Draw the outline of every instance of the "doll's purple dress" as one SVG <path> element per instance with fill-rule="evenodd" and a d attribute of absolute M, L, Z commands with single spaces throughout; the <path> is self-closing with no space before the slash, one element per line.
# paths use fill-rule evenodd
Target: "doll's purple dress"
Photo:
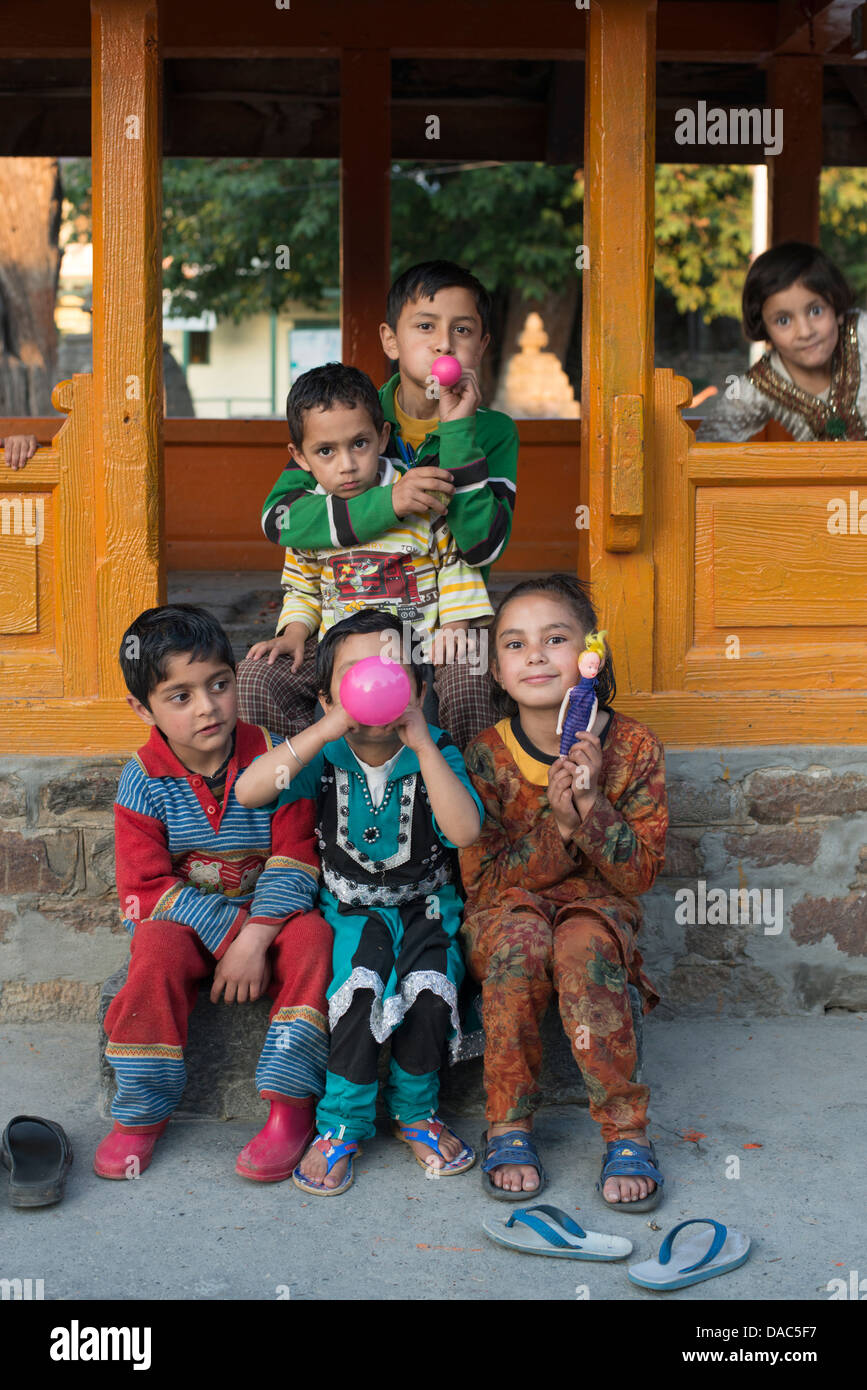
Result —
<path fill-rule="evenodd" d="M 596 702 L 597 677 L 588 678 L 582 676 L 579 682 L 568 692 L 568 706 L 563 724 L 559 755 L 566 756 L 575 740 L 577 733 L 586 731 L 592 719 Z"/>

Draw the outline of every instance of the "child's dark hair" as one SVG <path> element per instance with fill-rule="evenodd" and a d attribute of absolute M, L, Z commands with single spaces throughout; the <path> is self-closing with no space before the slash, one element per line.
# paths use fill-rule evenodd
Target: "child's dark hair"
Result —
<path fill-rule="evenodd" d="M 392 632 L 403 641 L 405 632 L 409 639 L 411 652 L 420 650 L 424 635 L 414 631 L 410 624 L 385 611 L 373 608 L 364 608 L 344 618 L 332 626 L 321 639 L 317 651 L 316 680 L 319 694 L 331 697 L 331 685 L 338 646 L 348 637 L 360 634 Z M 412 666 L 417 693 L 421 694 L 424 687 L 424 673 L 419 664 L 413 659 Z"/>
<path fill-rule="evenodd" d="M 749 269 L 744 285 L 742 297 L 743 330 L 748 340 L 759 342 L 768 340 L 768 331 L 762 317 L 762 307 L 768 298 L 786 289 L 797 281 L 801 281 L 810 291 L 821 296 L 831 304 L 836 315 L 846 313 L 852 306 L 855 296 L 844 275 L 822 250 L 811 244 L 794 241 L 788 241 L 772 248 L 758 256 Z"/>
<path fill-rule="evenodd" d="M 336 403 L 352 408 L 360 405 L 367 411 L 378 434 L 383 430 L 384 415 L 377 391 L 369 376 L 358 368 L 334 362 L 304 372 L 293 384 L 287 398 L 286 411 L 290 437 L 294 445 L 299 449 L 303 446 L 305 414 L 313 409 L 330 410 Z"/>
<path fill-rule="evenodd" d="M 599 625 L 597 614 L 589 595 L 589 585 L 570 574 L 556 573 L 549 576 L 541 576 L 523 581 L 512 588 L 503 598 L 499 604 L 490 628 L 490 652 L 492 661 L 496 658 L 497 638 L 504 610 L 511 601 L 533 594 L 544 594 L 561 601 L 569 607 L 586 634 L 597 630 Z M 611 707 L 616 695 L 616 681 L 610 649 L 606 640 L 605 645 L 605 661 L 599 673 L 596 691 L 600 707 Z M 489 673 L 495 707 L 501 715 L 513 715 L 518 712 L 516 703 Z"/>
<path fill-rule="evenodd" d="M 147 708 L 152 691 L 166 678 L 168 662 L 174 655 L 186 655 L 191 662 L 213 657 L 235 671 L 236 663 L 228 637 L 219 622 L 204 608 L 188 604 L 177 604 L 151 608 L 141 613 L 127 629 L 122 639 L 119 654 L 121 669 L 128 691 Z"/>
<path fill-rule="evenodd" d="M 451 261 L 443 260 L 435 260 L 417 264 L 402 273 L 393 284 L 388 294 L 386 310 L 386 320 L 392 331 L 396 331 L 398 321 L 404 305 L 423 299 L 431 299 L 442 289 L 457 287 L 469 290 L 474 297 L 481 322 L 483 336 L 489 333 L 492 311 L 492 301 L 489 293 L 478 279 L 464 268 Z"/>

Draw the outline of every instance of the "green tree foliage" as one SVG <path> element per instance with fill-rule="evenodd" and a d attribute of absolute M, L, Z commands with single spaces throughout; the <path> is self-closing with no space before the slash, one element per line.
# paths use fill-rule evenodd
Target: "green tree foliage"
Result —
<path fill-rule="evenodd" d="M 194 316 L 206 308 L 235 321 L 294 299 L 319 308 L 325 290 L 336 285 L 339 277 L 339 162 L 332 160 L 273 160 L 172 159 L 164 161 L 163 281 L 176 315 Z M 452 166 L 394 165 L 392 176 L 392 240 L 394 273 L 421 259 L 459 256 L 493 289 L 515 287 L 530 297 L 558 287 L 575 269 L 575 246 L 579 242 L 583 181 L 570 167 L 527 164 L 462 169 Z M 90 217 L 90 162 L 78 159 L 64 164 L 64 191 L 78 217 Z M 290 268 L 277 268 L 277 259 L 287 260 L 280 247 L 288 247 Z"/>
<path fill-rule="evenodd" d="M 197 316 L 206 308 L 235 321 L 279 307 L 291 298 L 319 308 L 324 290 L 336 284 L 339 259 L 339 166 L 336 160 L 210 159 L 166 159 L 163 168 L 163 286 L 171 296 L 171 313 L 180 316 Z M 90 216 L 90 161 L 76 160 L 63 165 L 64 190 L 77 212 Z"/>
<path fill-rule="evenodd" d="M 235 321 L 295 300 L 320 308 L 324 291 L 337 285 L 339 257 L 339 165 L 337 161 L 255 159 L 169 159 L 164 164 L 164 282 L 177 315 L 196 315 L 206 308 Z M 562 287 L 575 271 L 575 248 L 582 240 L 584 179 L 568 166 L 517 163 L 489 166 L 394 164 L 392 172 L 392 269 L 395 274 L 415 261 L 441 256 L 457 258 L 474 269 L 491 290 L 539 298 Z M 656 279 L 672 293 L 679 312 L 699 311 L 708 323 L 723 315 L 739 317 L 741 289 L 750 258 L 751 180 L 747 166 L 662 165 L 656 173 Z M 862 252 L 867 231 L 867 170 L 834 168 L 822 175 L 822 244 L 849 277 L 860 299 L 867 288 L 867 263 Z M 90 214 L 90 162 L 76 159 L 63 162 L 64 191 L 79 219 Z M 289 268 L 276 268 L 280 247 L 289 247 Z"/>
<path fill-rule="evenodd" d="M 860 305 L 864 305 L 867 288 L 867 259 L 864 254 L 867 241 L 867 170 L 862 168 L 843 167 L 824 170 L 821 177 L 821 244 L 823 249 L 839 266 L 850 282 Z"/>
<path fill-rule="evenodd" d="M 395 274 L 418 261 L 438 257 L 457 259 L 470 267 L 490 290 L 514 288 L 527 298 L 541 298 L 549 291 L 559 289 L 575 271 L 575 247 L 580 243 L 584 185 L 582 176 L 569 167 L 530 162 L 465 169 L 427 169 L 423 166 L 396 165 L 392 191 L 392 269 Z"/>
<path fill-rule="evenodd" d="M 671 292 L 679 312 L 700 311 L 706 322 L 725 315 L 739 317 L 742 286 L 751 250 L 751 178 L 748 166 L 660 165 L 656 172 L 656 280 Z"/>

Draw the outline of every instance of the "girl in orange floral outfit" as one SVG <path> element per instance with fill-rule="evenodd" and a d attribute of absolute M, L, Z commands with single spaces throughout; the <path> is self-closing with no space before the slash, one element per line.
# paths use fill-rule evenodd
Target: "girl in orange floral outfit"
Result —
<path fill-rule="evenodd" d="M 659 1000 L 644 972 L 635 940 L 642 916 L 636 897 L 650 888 L 662 864 L 668 819 L 662 747 L 648 728 L 610 708 L 616 690 L 609 652 L 598 679 L 599 708 L 590 731 L 578 734 L 566 757 L 559 756 L 558 713 L 567 690 L 578 682 L 578 661 L 598 620 L 584 587 L 570 575 L 555 575 L 518 584 L 502 601 L 491 630 L 491 676 L 511 703 L 512 714 L 474 739 L 465 752 L 466 765 L 487 814 L 479 840 L 461 852 L 461 870 L 467 898 L 462 935 L 471 974 L 482 983 L 488 1130 L 483 1180 L 491 1197 L 518 1202 L 539 1193 L 547 1180 L 531 1135 L 542 1052 L 539 1029 L 554 988 L 566 1032 L 587 1086 L 591 1115 L 601 1126 L 606 1147 L 599 1187 L 607 1204 L 634 1213 L 658 1204 L 663 1180 L 646 1134 L 649 1088 L 631 1081 L 638 1058 L 627 984 L 637 987 L 647 1013 Z"/>

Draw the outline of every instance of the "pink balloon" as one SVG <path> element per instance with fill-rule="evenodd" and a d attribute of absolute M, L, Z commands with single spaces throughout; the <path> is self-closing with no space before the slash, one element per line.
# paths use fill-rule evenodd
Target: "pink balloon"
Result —
<path fill-rule="evenodd" d="M 411 694 L 409 678 L 401 665 L 372 655 L 359 661 L 343 676 L 339 691 L 340 703 L 354 721 L 368 726 L 383 726 L 398 718 L 407 707 Z"/>
<path fill-rule="evenodd" d="M 441 355 L 435 359 L 431 366 L 431 374 L 438 379 L 441 385 L 449 388 L 458 382 L 462 374 L 462 367 L 458 359 L 451 355 Z"/>

